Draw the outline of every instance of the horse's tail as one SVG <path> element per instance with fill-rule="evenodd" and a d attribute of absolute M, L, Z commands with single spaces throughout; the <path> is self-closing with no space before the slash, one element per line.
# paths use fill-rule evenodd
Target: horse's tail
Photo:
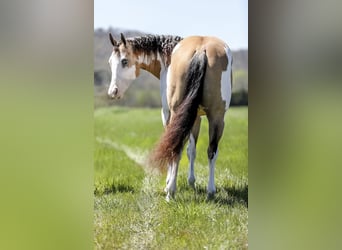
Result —
<path fill-rule="evenodd" d="M 189 135 L 197 116 L 198 111 L 198 107 L 200 103 L 203 91 L 203 86 L 208 60 L 205 49 L 195 53 L 191 60 L 185 79 L 185 91 L 184 98 L 180 105 L 176 109 L 174 113 L 171 117 L 170 123 L 166 127 L 166 129 L 153 153 L 152 152 L 151 158 L 152 164 L 156 165 L 161 168 L 167 163 L 174 161 L 180 154 L 186 140 Z"/>

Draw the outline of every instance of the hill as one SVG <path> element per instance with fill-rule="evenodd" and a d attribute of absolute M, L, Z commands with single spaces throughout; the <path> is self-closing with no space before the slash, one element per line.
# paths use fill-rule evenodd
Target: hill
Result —
<path fill-rule="evenodd" d="M 108 34 L 111 33 L 115 39 L 119 39 L 120 33 L 124 33 L 128 37 L 141 36 L 147 34 L 143 32 L 135 30 L 126 30 L 118 28 L 111 28 L 107 30 L 101 29 L 96 29 L 94 32 L 94 85 L 95 107 L 113 105 L 140 106 L 157 107 L 161 106 L 159 90 L 159 80 L 147 72 L 143 71 L 139 78 L 134 82 L 127 92 L 125 98 L 119 101 L 115 101 L 109 100 L 106 96 L 106 92 L 110 79 L 111 74 L 108 64 L 108 60 L 112 50 L 112 47 L 109 41 Z M 248 105 L 248 50 L 239 50 L 237 51 L 233 51 L 233 90 L 232 105 Z"/>

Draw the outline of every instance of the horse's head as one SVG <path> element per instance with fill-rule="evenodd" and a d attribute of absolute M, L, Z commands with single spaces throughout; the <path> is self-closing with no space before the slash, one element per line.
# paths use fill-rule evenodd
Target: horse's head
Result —
<path fill-rule="evenodd" d="M 120 99 L 133 81 L 137 78 L 138 73 L 137 64 L 136 66 L 137 58 L 133 52 L 132 47 L 126 40 L 123 34 L 121 33 L 121 41 L 115 41 L 111 34 L 109 34 L 110 41 L 113 46 L 113 51 L 109 59 L 109 63 L 111 70 L 112 76 L 110 85 L 108 90 L 108 94 L 110 98 Z"/>

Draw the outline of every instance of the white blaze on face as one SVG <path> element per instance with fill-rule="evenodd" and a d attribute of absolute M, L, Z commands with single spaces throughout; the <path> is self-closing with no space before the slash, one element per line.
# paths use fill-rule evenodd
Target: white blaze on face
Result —
<path fill-rule="evenodd" d="M 231 89 L 232 83 L 231 75 L 232 67 L 232 53 L 229 47 L 225 47 L 226 55 L 227 53 L 228 63 L 227 70 L 222 72 L 221 81 L 221 96 L 223 101 L 225 101 L 225 107 L 226 111 L 229 107 L 232 93 L 232 87 Z"/>
<path fill-rule="evenodd" d="M 131 67 L 127 66 L 123 67 L 121 60 L 124 58 L 119 58 L 119 56 L 113 51 L 111 56 L 109 60 L 110 68 L 111 66 L 111 74 L 112 72 L 111 82 L 108 91 L 108 95 L 112 98 L 121 98 L 130 85 L 136 78 L 136 67 L 134 63 Z"/>

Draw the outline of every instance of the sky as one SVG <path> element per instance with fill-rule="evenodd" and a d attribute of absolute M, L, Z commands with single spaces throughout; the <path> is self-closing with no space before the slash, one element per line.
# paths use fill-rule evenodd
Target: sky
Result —
<path fill-rule="evenodd" d="M 106 29 L 110 27 L 138 30 L 143 32 L 164 35 L 178 35 L 184 37 L 192 35 L 211 35 L 219 37 L 227 43 L 232 50 L 243 49 L 248 49 L 248 0 L 151 0 L 94 0 L 94 28 L 102 28 Z"/>

